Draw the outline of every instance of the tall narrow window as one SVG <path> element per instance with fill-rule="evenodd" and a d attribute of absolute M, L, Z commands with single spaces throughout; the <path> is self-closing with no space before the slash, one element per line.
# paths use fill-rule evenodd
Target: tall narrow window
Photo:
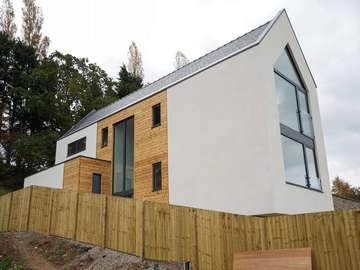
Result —
<path fill-rule="evenodd" d="M 152 126 L 155 127 L 159 126 L 161 123 L 161 108 L 160 103 L 155 105 L 152 108 Z"/>
<path fill-rule="evenodd" d="M 277 61 L 274 68 L 275 72 L 275 82 L 277 91 L 280 125 L 282 140 L 282 144 L 286 181 L 290 183 L 314 189 L 321 190 L 321 182 L 318 175 L 315 153 L 315 148 L 312 118 L 310 114 L 307 91 L 305 89 L 300 76 L 292 59 L 289 50 L 286 48 Z"/>
<path fill-rule="evenodd" d="M 113 194 L 121 196 L 131 197 L 133 193 L 133 173 L 134 151 L 134 117 L 122 121 L 114 126 L 114 132 L 113 169 Z"/>
<path fill-rule="evenodd" d="M 108 145 L 108 127 L 106 127 L 102 129 L 102 147 L 104 147 Z"/>
<path fill-rule="evenodd" d="M 68 157 L 76 154 L 85 150 L 86 148 L 86 137 L 84 137 L 80 139 L 69 144 L 68 143 L 68 148 L 67 155 Z"/>
<path fill-rule="evenodd" d="M 161 166 L 161 162 L 160 162 L 153 164 L 153 191 L 158 191 L 162 189 L 162 181 Z"/>
<path fill-rule="evenodd" d="M 92 183 L 92 191 L 93 193 L 97 193 L 100 194 L 101 192 L 101 174 L 97 174 L 95 173 L 93 174 Z"/>

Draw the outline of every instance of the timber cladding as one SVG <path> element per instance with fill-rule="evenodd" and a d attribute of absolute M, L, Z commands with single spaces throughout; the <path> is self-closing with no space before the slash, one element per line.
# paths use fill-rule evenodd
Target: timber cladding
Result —
<path fill-rule="evenodd" d="M 65 162 L 64 167 L 64 172 L 63 189 L 70 190 L 82 192 L 92 192 L 92 178 L 94 173 L 101 175 L 101 193 L 107 194 L 111 194 L 111 164 L 109 161 L 96 159 L 82 156 L 78 157 Z"/>
<path fill-rule="evenodd" d="M 113 146 L 114 124 L 133 116 L 134 122 L 134 198 L 150 200 L 167 203 L 169 202 L 168 187 L 168 148 L 167 125 L 167 92 L 163 91 L 124 110 L 110 116 L 98 122 L 97 127 L 97 158 L 105 160 L 112 161 L 113 157 Z M 162 190 L 153 192 L 152 181 L 152 164 L 161 162 L 162 170 Z M 153 128 L 152 125 L 152 107 L 158 104 L 161 106 L 161 125 Z M 102 147 L 102 129 L 108 127 L 108 141 L 107 146 Z"/>
<path fill-rule="evenodd" d="M 33 186 L 12 193 L 0 198 L 0 231 L 31 231 L 65 237 L 136 255 L 148 259 L 171 261 L 191 261 L 193 270 L 231 270 L 237 253 L 242 252 L 288 249 L 311 248 L 312 270 L 360 270 L 360 209 L 283 216 L 252 217 L 171 205 L 161 203 L 123 198 L 101 194 L 79 193 L 63 189 L 53 189 Z"/>

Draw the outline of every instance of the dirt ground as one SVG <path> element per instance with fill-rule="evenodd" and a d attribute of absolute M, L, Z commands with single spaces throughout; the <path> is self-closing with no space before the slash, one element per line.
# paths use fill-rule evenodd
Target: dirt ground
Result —
<path fill-rule="evenodd" d="M 33 233 L 0 233 L 0 270 L 5 270 L 9 269 L 16 270 L 39 270 L 57 270 L 61 269 L 66 270 L 98 270 L 102 269 L 117 270 L 184 270 L 184 263 L 175 263 L 159 262 L 147 260 L 142 260 L 138 257 L 118 252 L 53 236 L 45 236 Z"/>

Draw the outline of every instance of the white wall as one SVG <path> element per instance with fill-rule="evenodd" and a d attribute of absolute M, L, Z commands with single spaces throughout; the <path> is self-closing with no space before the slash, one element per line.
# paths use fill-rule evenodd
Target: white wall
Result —
<path fill-rule="evenodd" d="M 96 152 L 97 130 L 97 125 L 96 123 L 92 125 L 66 137 L 58 141 L 57 142 L 56 149 L 56 153 L 55 164 L 57 164 L 80 155 L 85 156 L 96 158 Z M 83 151 L 71 156 L 67 157 L 67 152 L 68 144 L 82 138 L 86 136 L 86 149 Z"/>
<path fill-rule="evenodd" d="M 169 178 L 169 199 L 171 204 L 175 204 L 242 214 L 293 213 L 332 210 L 332 201 L 330 193 L 326 159 L 320 120 L 316 90 L 293 36 L 285 14 L 282 14 L 278 21 L 266 38 L 260 45 L 231 58 L 167 90 L 168 104 Z M 301 72 L 305 74 L 304 78 L 310 91 L 310 105 L 314 120 L 315 132 L 320 175 L 323 182 L 324 194 L 286 184 L 282 154 L 278 111 L 273 69 L 275 61 L 282 51 L 288 40 L 295 51 L 295 57 L 299 59 Z"/>
<path fill-rule="evenodd" d="M 46 187 L 55 188 L 63 188 L 64 163 L 61 163 L 38 173 L 25 178 L 24 181 L 24 187 L 27 187 L 33 185 Z"/>

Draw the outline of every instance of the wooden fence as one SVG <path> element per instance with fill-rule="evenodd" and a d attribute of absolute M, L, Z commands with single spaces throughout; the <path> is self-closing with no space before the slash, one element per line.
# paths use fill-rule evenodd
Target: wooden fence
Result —
<path fill-rule="evenodd" d="M 100 195 L 37 187 L 30 187 L 0 197 L 0 231 L 30 231 L 69 238 L 101 246 L 150 259 L 172 261 L 191 261 L 193 269 L 220 270 L 232 270 L 233 253 L 239 251 L 251 251 L 286 248 L 312 247 L 313 269 L 318 270 L 360 270 L 360 210 L 342 211 L 297 215 L 265 217 L 251 217 L 143 201 Z"/>

